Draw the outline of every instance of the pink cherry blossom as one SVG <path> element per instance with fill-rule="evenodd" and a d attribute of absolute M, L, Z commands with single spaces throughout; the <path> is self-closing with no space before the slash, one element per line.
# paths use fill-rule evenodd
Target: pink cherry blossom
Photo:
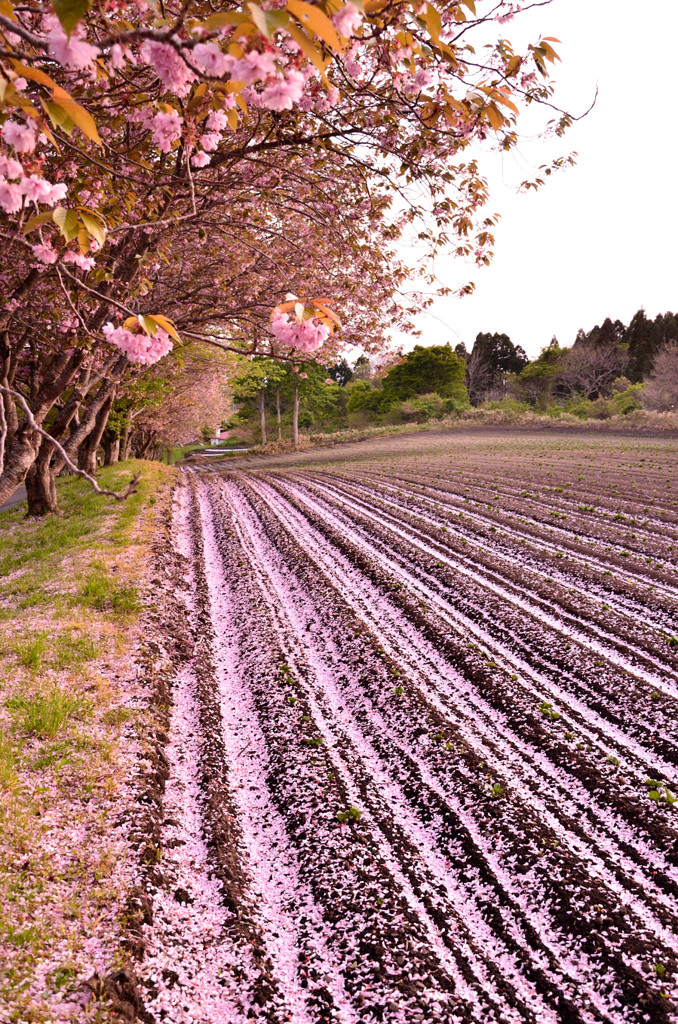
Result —
<path fill-rule="evenodd" d="M 205 44 L 199 43 L 194 48 L 192 52 L 192 62 L 203 71 L 207 74 L 213 77 L 222 77 L 229 68 L 232 61 L 214 42 Z"/>
<path fill-rule="evenodd" d="M 124 47 L 117 43 L 111 47 L 110 58 L 110 65 L 117 70 L 121 70 L 125 64 L 125 58 L 129 57 L 129 51 Z"/>
<path fill-rule="evenodd" d="M 286 77 L 275 80 L 267 85 L 261 93 L 261 104 L 269 109 L 278 111 L 289 110 L 298 102 L 302 95 L 305 82 L 304 74 L 293 69 L 288 71 Z"/>
<path fill-rule="evenodd" d="M 22 177 L 23 173 L 23 168 L 21 163 L 16 159 L 0 154 L 0 173 L 9 179 L 14 179 Z"/>
<path fill-rule="evenodd" d="M 205 151 L 210 152 L 215 151 L 218 147 L 220 139 L 220 135 L 217 133 L 206 133 L 200 137 L 200 143 Z"/>
<path fill-rule="evenodd" d="M 52 193 L 52 184 L 38 175 L 33 174 L 26 178 L 21 182 L 21 188 L 27 200 L 34 202 L 44 202 L 49 201 Z"/>
<path fill-rule="evenodd" d="M 199 151 L 194 154 L 191 158 L 191 165 L 200 168 L 209 165 L 211 158 L 207 153 L 203 151 Z"/>
<path fill-rule="evenodd" d="M 29 125 L 25 125 L 11 119 L 7 119 L 2 126 L 2 137 L 6 144 L 13 146 L 16 151 L 20 153 L 32 153 L 35 148 L 36 142 L 36 134 L 34 129 Z"/>
<path fill-rule="evenodd" d="M 363 16 L 353 4 L 349 2 L 337 13 L 332 17 L 332 21 L 338 33 L 345 38 L 351 37 L 360 27 L 363 20 Z"/>
<path fill-rule="evenodd" d="M 76 70 L 87 70 L 99 55 L 98 49 L 80 36 L 76 30 L 68 37 L 59 24 L 47 35 L 50 55 L 63 66 Z"/>
<path fill-rule="evenodd" d="M 423 89 L 430 85 L 433 81 L 434 77 L 433 73 L 427 68 L 419 68 L 416 72 L 412 80 L 412 83 L 417 90 Z"/>
<path fill-rule="evenodd" d="M 211 111 L 206 122 L 206 126 L 209 131 L 220 131 L 226 128 L 229 122 L 227 114 L 223 110 Z"/>
<path fill-rule="evenodd" d="M 181 117 L 175 109 L 168 112 L 159 112 L 154 116 L 150 122 L 153 140 L 161 151 L 167 153 L 171 151 L 172 143 L 180 139 L 183 122 Z"/>
<path fill-rule="evenodd" d="M 69 251 L 64 256 L 64 262 L 73 263 L 82 270 L 88 271 L 94 268 L 95 262 L 91 256 L 86 256 L 82 253 L 78 251 Z"/>
<path fill-rule="evenodd" d="M 175 49 L 170 44 L 146 41 L 141 48 L 141 55 L 144 60 L 153 67 L 156 74 L 162 85 L 168 90 L 180 98 L 184 98 L 190 90 L 191 84 L 196 77 Z"/>
<path fill-rule="evenodd" d="M 134 333 L 123 327 L 115 328 L 112 323 L 108 323 L 101 329 L 107 341 L 123 351 L 130 361 L 144 365 L 152 365 L 171 351 L 173 344 L 168 334 L 159 327 L 154 336 L 143 333 Z"/>
<path fill-rule="evenodd" d="M 50 244 L 40 243 L 31 247 L 33 254 L 39 262 L 46 265 L 53 264 L 58 260 L 58 253 Z"/>
<path fill-rule="evenodd" d="M 22 190 L 20 184 L 12 183 L 7 182 L 4 178 L 0 177 L 0 206 L 5 212 L 9 214 L 18 212 L 21 208 L 22 202 Z"/>
<path fill-rule="evenodd" d="M 276 67 L 273 55 L 267 52 L 249 51 L 240 59 L 232 63 L 231 74 L 232 79 L 244 82 L 247 87 L 276 73 Z"/>
<path fill-rule="evenodd" d="M 271 327 L 272 333 L 285 347 L 309 354 L 318 351 L 329 336 L 330 332 L 327 326 L 314 319 L 301 322 L 291 320 L 287 314 L 275 313 L 272 320 Z"/>

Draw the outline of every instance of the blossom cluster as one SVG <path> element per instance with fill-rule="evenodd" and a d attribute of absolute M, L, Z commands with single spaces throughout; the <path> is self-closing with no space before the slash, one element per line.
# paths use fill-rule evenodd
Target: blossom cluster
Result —
<path fill-rule="evenodd" d="M 160 360 L 172 350 L 173 344 L 167 333 L 159 327 L 154 335 L 150 335 L 145 332 L 135 333 L 121 326 L 116 328 L 110 322 L 104 325 L 102 331 L 107 341 L 121 350 L 128 358 L 132 362 L 148 366 Z"/>
<path fill-rule="evenodd" d="M 63 183 L 53 184 L 38 174 L 26 174 L 22 163 L 15 157 L 0 153 L 0 208 L 7 214 L 17 213 L 22 207 L 24 201 L 44 204 L 51 207 L 66 197 L 67 189 Z M 1 134 L 4 142 L 13 147 L 16 153 L 30 152 L 35 146 L 35 132 L 28 126 L 22 126 L 19 122 L 9 119 L 3 123 Z"/>
<path fill-rule="evenodd" d="M 330 328 L 314 318 L 301 322 L 291 318 L 286 314 L 276 312 L 272 318 L 271 329 L 273 334 L 286 348 L 308 354 L 317 352 L 328 338 L 330 334 Z"/>

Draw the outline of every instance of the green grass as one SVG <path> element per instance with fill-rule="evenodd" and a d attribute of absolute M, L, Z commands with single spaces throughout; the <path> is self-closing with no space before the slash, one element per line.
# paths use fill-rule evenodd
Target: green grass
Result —
<path fill-rule="evenodd" d="M 47 632 L 41 632 L 30 638 L 14 642 L 10 646 L 16 655 L 19 664 L 24 667 L 33 670 L 37 670 L 42 663 L 47 639 Z"/>
<path fill-rule="evenodd" d="M 11 1020 L 52 1020 L 54 994 L 69 987 L 79 975 L 69 958 L 78 965 L 102 906 L 111 912 L 118 895 L 106 886 L 110 825 L 106 809 L 120 787 L 121 729 L 145 713 L 128 708 L 128 683 L 110 665 L 130 656 L 137 636 L 131 625 L 140 608 L 146 552 L 157 521 L 152 506 L 177 474 L 159 463 L 133 462 L 104 469 L 98 477 L 102 486 L 120 491 L 139 470 L 142 474 L 138 492 L 122 503 L 94 493 L 86 482 L 73 477 L 58 480 L 60 513 L 36 521 L 25 517 L 25 505 L 0 514 L 0 834 L 3 840 L 0 861 L 0 908 L 0 946 L 11 951 L 0 969 L 0 1004 L 13 1007 Z M 64 841 L 55 855 L 54 844 L 44 842 L 47 811 L 56 836 L 66 833 L 69 824 L 81 824 L 87 837 L 82 850 Z M 36 970 L 47 961 L 55 968 L 34 992 Z M 92 886 L 90 857 L 94 857 L 96 886 Z"/>
<path fill-rule="evenodd" d="M 99 611 L 105 611 L 120 614 L 133 614 L 139 611 L 141 606 L 138 591 L 134 586 L 121 586 L 104 570 L 96 569 L 89 577 L 79 593 L 80 602 Z"/>
<path fill-rule="evenodd" d="M 103 488 L 120 490 L 125 486 L 135 472 L 142 471 L 142 477 L 137 492 L 121 503 L 93 491 L 86 482 L 74 476 L 58 480 L 60 514 L 33 521 L 25 520 L 24 510 L 14 509 L 0 513 L 0 535 L 2 539 L 2 556 L 0 560 L 0 580 L 26 565 L 37 570 L 41 563 L 52 560 L 52 556 L 78 551 L 94 543 L 105 521 L 114 518 L 111 540 L 115 543 L 123 538 L 139 514 L 140 510 L 166 472 L 159 463 L 132 461 L 101 469 L 98 480 Z"/>
<path fill-rule="evenodd" d="M 7 699 L 6 706 L 23 732 L 44 739 L 53 738 L 73 717 L 81 717 L 92 705 L 80 695 L 66 691 L 54 683 L 53 685 L 27 694 L 21 694 Z"/>
<path fill-rule="evenodd" d="M 4 789 L 12 789 L 16 782 L 16 774 L 15 770 L 16 756 L 15 748 L 11 738 L 6 732 L 4 728 L 0 726 L 0 786 Z"/>

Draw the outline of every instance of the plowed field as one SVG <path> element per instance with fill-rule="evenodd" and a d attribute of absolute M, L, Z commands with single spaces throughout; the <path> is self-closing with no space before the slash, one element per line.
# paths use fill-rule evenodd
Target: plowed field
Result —
<path fill-rule="evenodd" d="M 186 474 L 175 498 L 174 535 L 185 566 L 185 593 L 196 646 L 179 675 L 173 705 L 164 831 L 166 891 L 159 889 L 144 967 L 149 1009 L 160 1019 L 191 1022 L 475 1022 L 676 1022 L 678 951 L 678 804 L 673 804 L 678 756 L 678 524 L 676 443 L 653 439 L 418 435 L 252 468 Z"/>

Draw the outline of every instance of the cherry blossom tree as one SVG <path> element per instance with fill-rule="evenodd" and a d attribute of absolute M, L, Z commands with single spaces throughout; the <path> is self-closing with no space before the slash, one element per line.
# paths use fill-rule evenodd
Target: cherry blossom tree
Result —
<path fill-rule="evenodd" d="M 488 192 L 469 147 L 490 137 L 505 150 L 516 144 L 519 111 L 537 101 L 553 112 L 551 130 L 561 134 L 571 119 L 553 106 L 547 67 L 557 59 L 550 38 L 540 39 L 519 54 L 503 36 L 503 24 L 530 3 L 452 1 L 434 4 L 388 0 L 227 4 L 216 14 L 208 0 L 167 0 L 159 10 L 132 0 L 66 0 L 33 8 L 5 1 L 0 8 L 0 231 L 7 255 L 0 282 L 6 301 L 0 319 L 0 386 L 3 398 L 0 426 L 0 501 L 28 475 L 47 440 L 35 430 L 56 421 L 89 466 L 119 384 L 131 366 L 152 366 L 184 338 L 292 359 L 338 349 L 334 309 L 340 309 L 342 322 L 376 346 L 385 342 L 385 332 L 370 333 L 370 325 L 412 313 L 402 299 L 407 271 L 396 263 L 391 275 L 379 253 L 410 233 L 432 253 L 441 245 L 481 265 L 490 260 L 495 218 L 484 213 Z M 176 290 L 177 266 L 188 263 L 192 289 Z M 273 315 L 288 291 L 303 298 Z M 275 237 L 286 254 L 273 275 Z M 476 34 L 490 46 L 480 58 L 471 41 Z M 34 469 L 36 487 L 46 490 L 42 472 Z M 221 257 L 227 276 L 214 272 Z"/>

